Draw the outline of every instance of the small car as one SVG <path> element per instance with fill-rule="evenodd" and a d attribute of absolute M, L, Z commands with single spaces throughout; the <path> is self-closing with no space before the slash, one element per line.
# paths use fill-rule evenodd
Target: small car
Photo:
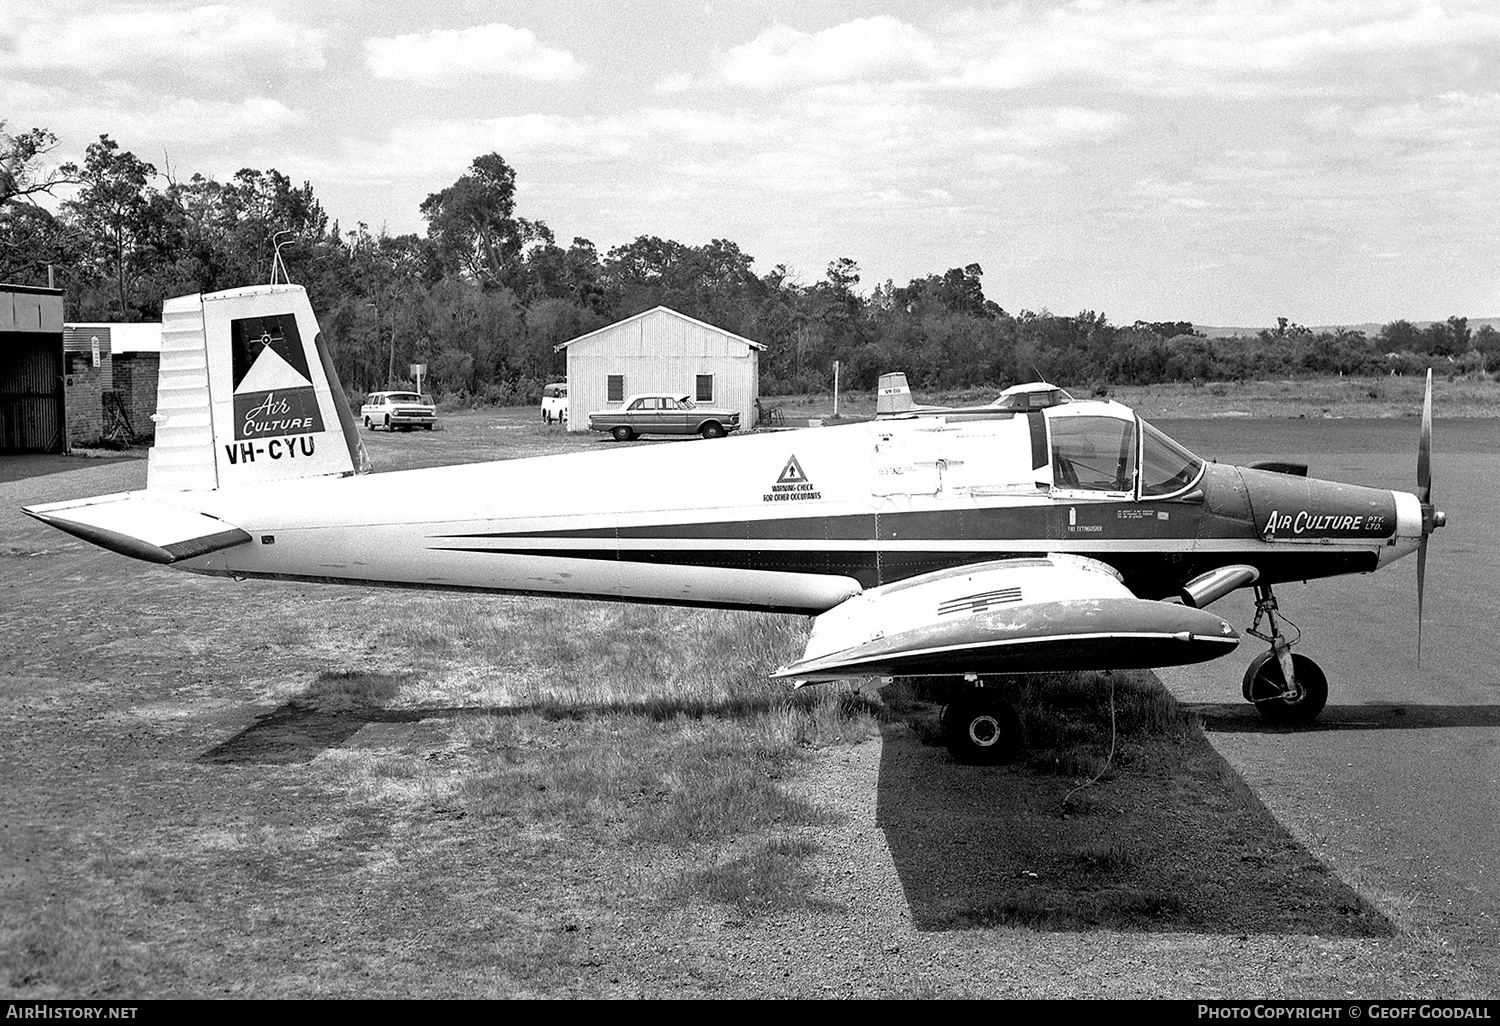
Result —
<path fill-rule="evenodd" d="M 697 406 L 687 394 L 649 393 L 629 396 L 620 407 L 591 413 L 589 417 L 589 430 L 609 432 L 616 441 L 627 441 L 644 434 L 701 435 L 704 439 L 721 437 L 740 428 L 740 413 L 724 409 Z"/>
<path fill-rule="evenodd" d="M 436 409 L 430 398 L 413 392 L 405 391 L 383 391 L 369 394 L 360 410 L 360 417 L 365 427 L 371 430 L 382 427 L 389 431 L 408 430 L 418 427 L 431 431 L 436 418 Z"/>
<path fill-rule="evenodd" d="M 568 385 L 564 383 L 552 383 L 544 386 L 541 407 L 542 418 L 546 424 L 559 423 L 566 423 L 568 419 Z"/>

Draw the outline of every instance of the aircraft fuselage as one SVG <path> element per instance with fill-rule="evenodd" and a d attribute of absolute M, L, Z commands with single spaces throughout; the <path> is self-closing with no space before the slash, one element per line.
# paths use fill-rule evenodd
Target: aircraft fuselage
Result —
<path fill-rule="evenodd" d="M 878 422 L 719 440 L 620 447 L 609 442 L 584 453 L 344 478 L 318 478 L 194 496 L 196 507 L 246 530 L 252 541 L 178 564 L 203 573 L 567 595 L 811 613 L 821 612 L 859 591 L 944 568 L 1003 558 L 1061 552 L 1091 557 L 1115 567 L 1140 597 L 1167 597 L 1195 576 L 1230 563 L 1254 566 L 1266 584 L 1372 570 L 1414 549 L 1420 537 L 1420 508 L 1408 494 L 1208 463 L 1174 494 L 1143 497 L 1138 481 L 1118 491 L 1070 487 L 1054 478 L 1058 453 L 1034 437 L 1049 432 L 1045 419 L 1035 413 L 987 420 Z M 1075 411 L 1094 404 L 1127 424 L 1132 417 L 1118 405 L 1077 403 Z"/>

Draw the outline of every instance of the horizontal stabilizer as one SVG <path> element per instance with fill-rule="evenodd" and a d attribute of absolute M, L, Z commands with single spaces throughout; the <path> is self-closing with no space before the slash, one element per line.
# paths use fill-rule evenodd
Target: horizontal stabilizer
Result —
<path fill-rule="evenodd" d="M 242 529 L 209 515 L 158 501 L 140 491 L 24 508 L 24 512 L 42 522 L 117 553 L 155 563 L 168 564 L 248 542 L 252 537 Z"/>
<path fill-rule="evenodd" d="M 803 658 L 773 673 L 772 677 L 827 681 L 854 676 L 1029 672 L 1165 666 L 1204 661 L 1231 651 L 1238 643 L 1238 633 L 1219 616 L 1183 605 L 1135 598 L 1110 567 L 1081 557 L 1053 554 L 1043 558 L 1010 559 L 937 572 L 864 592 L 817 617 Z"/>

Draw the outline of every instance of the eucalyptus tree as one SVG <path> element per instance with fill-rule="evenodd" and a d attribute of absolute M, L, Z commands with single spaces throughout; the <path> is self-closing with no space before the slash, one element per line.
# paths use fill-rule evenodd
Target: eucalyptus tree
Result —
<path fill-rule="evenodd" d="M 113 293 L 110 304 L 115 315 L 128 318 L 137 313 L 132 301 L 133 287 L 142 269 L 145 242 L 152 229 L 150 219 L 162 211 L 149 201 L 150 181 L 158 175 L 155 166 L 122 149 L 106 134 L 86 149 L 84 165 L 77 173 L 81 186 L 76 197 L 63 203 L 64 216 L 81 236 L 80 255 L 89 272 L 98 280 L 110 282 Z"/>
<path fill-rule="evenodd" d="M 498 152 L 476 157 L 467 172 L 446 188 L 427 197 L 418 208 L 428 225 L 428 233 L 446 269 L 483 286 L 513 285 L 523 251 L 532 244 L 552 244 L 552 234 L 544 223 L 515 216 L 516 173 Z"/>
<path fill-rule="evenodd" d="M 35 206 L 38 196 L 52 196 L 54 189 L 62 185 L 78 183 L 77 170 L 71 163 L 44 170 L 44 157 L 58 146 L 59 139 L 47 129 L 35 127 L 15 135 L 6 131 L 7 122 L 0 118 L 0 209 L 17 202 Z"/>

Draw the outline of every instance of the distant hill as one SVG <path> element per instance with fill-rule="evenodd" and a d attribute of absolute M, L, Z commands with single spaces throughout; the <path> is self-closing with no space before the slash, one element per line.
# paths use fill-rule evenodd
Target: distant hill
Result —
<path fill-rule="evenodd" d="M 1266 326 L 1256 327 L 1217 326 L 1195 325 L 1195 330 L 1208 338 L 1255 337 Z M 1343 328 L 1362 332 L 1373 339 L 1388 322 L 1367 322 L 1355 324 L 1309 326 L 1314 333 L 1331 332 Z M 1490 325 L 1500 331 L 1500 317 L 1475 318 L 1471 317 L 1468 321 L 1469 330 L 1474 331 L 1485 325 Z M 1418 328 L 1424 328 L 1435 322 L 1429 320 L 1411 322 Z"/>

